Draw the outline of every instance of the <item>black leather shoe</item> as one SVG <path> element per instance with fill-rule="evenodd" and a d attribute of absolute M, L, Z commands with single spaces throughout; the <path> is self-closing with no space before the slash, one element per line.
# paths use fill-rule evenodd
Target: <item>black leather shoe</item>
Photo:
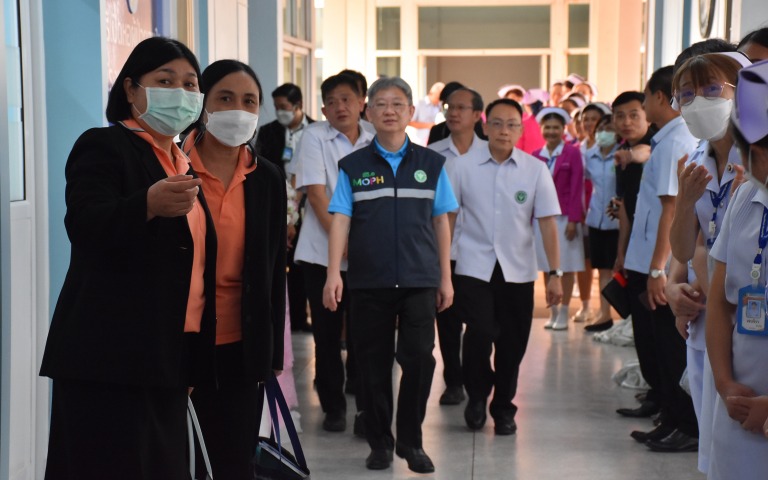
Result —
<path fill-rule="evenodd" d="M 366 429 L 364 415 L 364 411 L 360 411 L 356 413 L 353 426 L 353 434 L 358 437 L 365 438 L 366 436 Z"/>
<path fill-rule="evenodd" d="M 331 432 L 341 432 L 345 431 L 346 427 L 346 418 L 345 413 L 341 412 L 337 413 L 326 413 L 322 426 L 324 430 Z"/>
<path fill-rule="evenodd" d="M 604 331 L 609 329 L 614 325 L 612 320 L 602 322 L 593 324 L 585 326 L 584 330 L 588 332 L 597 332 Z"/>
<path fill-rule="evenodd" d="M 439 405 L 458 405 L 466 399 L 462 386 L 449 386 L 441 396 L 439 400 Z"/>
<path fill-rule="evenodd" d="M 645 401 L 638 407 L 633 409 L 629 408 L 621 408 L 616 410 L 617 413 L 621 415 L 626 417 L 637 418 L 642 418 L 649 417 L 655 414 L 659 411 L 658 405 L 652 402 Z"/>
<path fill-rule="evenodd" d="M 511 435 L 515 433 L 517 429 L 517 426 L 513 416 L 505 414 L 505 415 L 494 416 L 495 427 L 494 425 L 495 435 Z"/>
<path fill-rule="evenodd" d="M 630 435 L 632 438 L 641 443 L 644 443 L 648 441 L 654 441 L 663 439 L 674 431 L 674 429 L 670 427 L 663 425 L 659 425 L 659 426 L 650 431 L 646 432 L 640 431 L 632 431 Z"/>
<path fill-rule="evenodd" d="M 467 426 L 472 430 L 479 430 L 484 426 L 487 418 L 486 413 L 486 404 L 485 400 L 474 400 L 470 399 L 465 407 L 464 416 Z"/>
<path fill-rule="evenodd" d="M 398 443 L 396 446 L 395 453 L 401 458 L 406 459 L 409 469 L 417 473 L 431 473 L 435 471 L 435 468 L 431 460 L 422 448 L 413 448 L 404 446 Z"/>
<path fill-rule="evenodd" d="M 384 449 L 373 449 L 369 455 L 366 460 L 366 468 L 373 470 L 381 470 L 389 468 L 392 462 L 393 456 L 392 450 Z"/>
<path fill-rule="evenodd" d="M 681 452 L 694 452 L 698 451 L 698 438 L 686 434 L 677 429 L 661 440 L 650 440 L 645 443 L 651 451 L 658 452 L 674 453 Z"/>

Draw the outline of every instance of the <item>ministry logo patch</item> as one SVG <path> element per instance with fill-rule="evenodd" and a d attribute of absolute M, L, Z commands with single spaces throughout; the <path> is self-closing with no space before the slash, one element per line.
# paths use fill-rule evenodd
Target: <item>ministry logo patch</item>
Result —
<path fill-rule="evenodd" d="M 515 200 L 520 204 L 524 204 L 527 199 L 527 193 L 524 191 L 518 191 L 515 195 Z"/>
<path fill-rule="evenodd" d="M 427 179 L 427 174 L 422 170 L 418 170 L 414 172 L 414 178 L 417 182 L 422 183 L 424 183 Z"/>

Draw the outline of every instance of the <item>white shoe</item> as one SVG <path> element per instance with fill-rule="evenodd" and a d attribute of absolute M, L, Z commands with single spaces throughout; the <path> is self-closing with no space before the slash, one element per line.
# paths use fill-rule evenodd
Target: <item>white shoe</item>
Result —
<path fill-rule="evenodd" d="M 558 307 L 558 312 L 554 323 L 551 328 L 554 330 L 566 330 L 568 327 L 568 305 L 562 305 Z"/>
<path fill-rule="evenodd" d="M 557 316 L 557 306 L 551 306 L 550 308 L 551 312 L 549 320 L 545 323 L 544 328 L 547 329 L 552 329 L 554 324 L 555 324 Z"/>
<path fill-rule="evenodd" d="M 591 310 L 588 308 L 580 308 L 577 312 L 571 319 L 575 322 L 590 322 L 594 319 Z"/>

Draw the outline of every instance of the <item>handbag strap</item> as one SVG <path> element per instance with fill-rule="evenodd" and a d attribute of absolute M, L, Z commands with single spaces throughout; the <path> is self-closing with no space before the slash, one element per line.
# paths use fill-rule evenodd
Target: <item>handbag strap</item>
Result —
<path fill-rule="evenodd" d="M 194 441 L 195 433 L 198 439 L 209 480 L 213 480 L 212 470 L 207 450 L 198 419 L 191 398 L 188 398 L 188 404 L 187 419 L 190 457 L 190 468 L 191 478 L 195 479 L 195 449 Z"/>
<path fill-rule="evenodd" d="M 293 451 L 294 456 L 301 467 L 306 469 L 307 465 L 294 423 L 282 391 L 277 380 L 276 376 L 272 375 L 265 383 L 266 399 L 270 413 L 274 435 L 282 455 L 282 446 L 280 438 L 280 432 L 278 414 L 278 407 L 289 437 Z"/>

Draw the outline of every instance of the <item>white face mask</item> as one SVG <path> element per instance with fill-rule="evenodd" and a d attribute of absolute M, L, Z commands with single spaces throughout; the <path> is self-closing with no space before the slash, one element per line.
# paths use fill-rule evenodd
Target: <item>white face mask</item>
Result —
<path fill-rule="evenodd" d="M 732 99 L 726 99 L 721 97 L 710 99 L 697 95 L 690 104 L 682 106 L 681 113 L 690 131 L 693 136 L 702 140 L 716 141 L 724 137 L 727 131 L 729 120 L 731 114 L 733 103 Z"/>
<path fill-rule="evenodd" d="M 613 146 L 617 140 L 617 136 L 615 132 L 607 131 L 600 131 L 596 133 L 595 138 L 597 145 L 601 147 L 606 147 Z"/>
<path fill-rule="evenodd" d="M 295 116 L 294 111 L 290 110 L 277 110 L 276 113 L 277 121 L 282 125 L 288 127 L 293 121 Z"/>
<path fill-rule="evenodd" d="M 227 110 L 215 112 L 206 112 L 207 116 L 206 130 L 214 136 L 219 141 L 223 144 L 232 147 L 236 147 L 247 143 L 254 135 L 258 122 L 258 115 L 241 110 Z"/>
<path fill-rule="evenodd" d="M 752 174 L 752 150 L 750 147 L 748 154 L 747 169 L 746 167 L 744 173 L 747 180 L 753 182 L 759 189 L 763 190 L 764 193 L 768 194 L 768 177 L 762 182 L 756 178 Z"/>

